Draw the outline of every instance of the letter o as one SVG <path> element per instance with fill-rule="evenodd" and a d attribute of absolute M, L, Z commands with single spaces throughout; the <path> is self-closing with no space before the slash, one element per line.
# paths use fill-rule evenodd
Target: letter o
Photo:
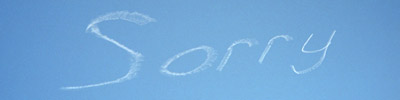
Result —
<path fill-rule="evenodd" d="M 163 73 L 175 76 L 184 76 L 190 74 L 196 73 L 206 69 L 212 66 L 212 64 L 210 64 L 216 60 L 216 55 L 215 51 L 212 47 L 206 46 L 198 46 L 200 47 L 193 48 L 186 51 L 180 53 L 176 55 L 171 58 L 169 58 L 165 64 L 161 66 L 161 73 Z M 200 65 L 196 68 L 190 71 L 186 72 L 176 73 L 178 72 L 172 72 L 167 69 L 170 64 L 175 60 L 186 54 L 198 50 L 203 50 L 207 52 L 207 57 L 205 61 Z"/>

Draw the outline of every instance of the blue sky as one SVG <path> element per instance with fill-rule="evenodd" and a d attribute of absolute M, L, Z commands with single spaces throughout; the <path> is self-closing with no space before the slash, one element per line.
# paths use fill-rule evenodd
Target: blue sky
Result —
<path fill-rule="evenodd" d="M 63 1 L 36 1 L 2 0 L 0 4 L 0 98 L 10 100 L 32 99 L 83 100 L 108 100 L 112 99 L 121 100 L 327 100 L 350 99 L 375 100 L 395 100 L 400 99 L 400 79 L 398 59 L 400 26 L 400 2 L 392 0 L 366 0 L 362 1 L 350 0 L 324 1 L 310 0 L 298 1 L 286 0 L 264 1 L 217 1 L 213 0 L 191 1 L 116 0 L 110 1 L 100 1 L 96 0 L 88 1 L 73 0 Z M 98 17 L 118 11 L 137 12 L 155 19 L 156 21 L 141 25 L 122 20 L 105 21 L 97 24 L 102 33 L 136 52 L 141 53 L 143 57 L 138 70 L 133 78 L 119 83 L 87 88 L 71 90 L 59 89 L 62 87 L 88 85 L 115 80 L 125 75 L 130 68 L 130 64 L 134 61 L 129 53 L 112 43 L 104 40 L 91 31 L 85 31 L 89 24 Z M 216 59 L 208 68 L 195 73 L 179 76 L 170 75 L 161 72 L 163 65 L 173 56 L 199 46 L 208 46 L 214 50 Z M 202 64 L 207 57 L 207 53 L 201 49 L 186 54 L 175 60 L 166 68 L 172 72 L 188 72 Z M 314 34 L 304 50 L 316 50 L 325 47 L 334 29 L 336 32 L 327 51 L 325 59 L 319 67 L 305 74 L 295 74 L 289 65 L 294 65 L 299 69 L 307 69 L 320 60 L 324 52 L 312 53 L 302 53 L 302 47 L 311 34 Z M 247 39 L 256 40 L 257 44 L 250 47 L 246 44 L 239 44 L 233 47 L 231 56 L 222 71 L 216 70 L 230 45 L 239 39 Z M 288 35 L 294 39 L 287 41 L 282 38 L 276 39 L 272 45 L 262 64 L 257 61 L 266 47 L 269 40 L 278 35 Z"/>

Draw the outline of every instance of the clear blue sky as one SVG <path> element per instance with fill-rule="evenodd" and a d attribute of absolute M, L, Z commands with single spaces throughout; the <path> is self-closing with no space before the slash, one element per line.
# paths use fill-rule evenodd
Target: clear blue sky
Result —
<path fill-rule="evenodd" d="M 400 68 L 398 51 L 400 46 L 400 2 L 396 0 L 342 0 L 328 1 L 312 0 L 296 1 L 292 0 L 256 1 L 209 0 L 191 1 L 183 0 L 175 1 L 163 0 L 159 1 L 147 0 L 118 0 L 104 1 L 94 0 L 90 1 L 74 0 L 58 1 L 0 0 L 0 99 L 5 100 L 345 100 L 400 100 Z M 94 84 L 114 80 L 123 76 L 128 72 L 132 57 L 127 52 L 113 44 L 100 38 L 86 29 L 93 19 L 106 14 L 118 11 L 140 12 L 158 21 L 141 25 L 122 20 L 108 21 L 97 24 L 103 34 L 140 53 L 144 56 L 136 76 L 129 80 L 119 83 L 75 90 L 62 90 L 61 87 Z M 162 65 L 170 58 L 182 52 L 203 45 L 214 48 L 217 54 L 217 58 L 208 69 L 184 76 L 174 76 L 159 72 Z M 169 65 L 168 70 L 175 72 L 186 72 L 195 68 L 203 62 L 207 54 L 201 50 L 186 54 Z M 323 63 L 316 69 L 308 73 L 299 75 L 293 72 L 290 65 L 294 65 L 300 69 L 305 69 L 310 67 L 320 59 L 322 52 L 308 54 L 302 53 L 301 48 L 309 36 L 314 34 L 305 49 L 314 50 L 324 47 L 335 29 L 337 33 L 332 40 Z M 257 40 L 259 44 L 249 47 L 245 44 L 240 44 L 234 47 L 232 55 L 222 71 L 215 70 L 227 51 L 228 48 L 234 41 L 246 38 Z M 281 38 L 275 40 L 263 63 L 258 63 L 259 58 L 270 39 L 278 35 L 288 35 L 294 38 L 288 42 Z"/>

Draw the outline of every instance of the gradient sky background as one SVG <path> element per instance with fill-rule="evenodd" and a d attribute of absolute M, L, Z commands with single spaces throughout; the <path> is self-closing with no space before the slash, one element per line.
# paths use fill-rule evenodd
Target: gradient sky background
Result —
<path fill-rule="evenodd" d="M 193 1 L 181 0 L 177 1 L 129 0 L 93 1 L 70 0 L 60 1 L 0 0 L 0 99 L 5 100 L 344 100 L 400 100 L 400 67 L 398 62 L 400 58 L 398 53 L 400 45 L 400 2 L 396 0 L 344 0 L 328 1 L 312 0 L 296 1 L 292 0 L 258 1 L 207 0 Z M 123 11 L 138 12 L 154 18 L 158 22 L 140 25 L 121 20 L 104 22 L 99 24 L 102 33 L 114 39 L 130 48 L 143 54 L 144 60 L 136 77 L 128 81 L 121 83 L 77 90 L 61 90 L 60 87 L 93 84 L 113 80 L 125 75 L 129 68 L 130 56 L 127 52 L 85 30 L 88 24 L 97 17 L 114 11 Z M 171 57 L 186 50 L 200 46 L 207 45 L 217 50 L 218 56 L 212 67 L 198 73 L 182 76 L 173 76 L 160 73 L 161 66 Z M 328 50 L 325 60 L 320 67 L 309 73 L 298 75 L 291 70 L 290 65 L 294 65 L 301 70 L 310 67 L 320 59 L 322 53 L 306 54 L 301 52 L 301 47 L 310 35 L 315 34 L 305 49 L 312 50 L 324 47 L 334 29 L 337 31 Z M 204 51 L 196 51 L 182 57 L 171 64 L 169 70 L 177 72 L 183 72 L 191 70 L 203 62 L 206 56 Z M 252 47 L 242 44 L 235 47 L 232 55 L 227 64 L 221 72 L 216 71 L 216 67 L 220 62 L 228 47 L 235 41 L 244 38 L 257 39 L 259 44 Z M 277 39 L 262 64 L 257 63 L 258 59 L 271 38 L 278 35 L 289 35 L 293 37 L 292 41 L 287 42 L 282 39 Z"/>

